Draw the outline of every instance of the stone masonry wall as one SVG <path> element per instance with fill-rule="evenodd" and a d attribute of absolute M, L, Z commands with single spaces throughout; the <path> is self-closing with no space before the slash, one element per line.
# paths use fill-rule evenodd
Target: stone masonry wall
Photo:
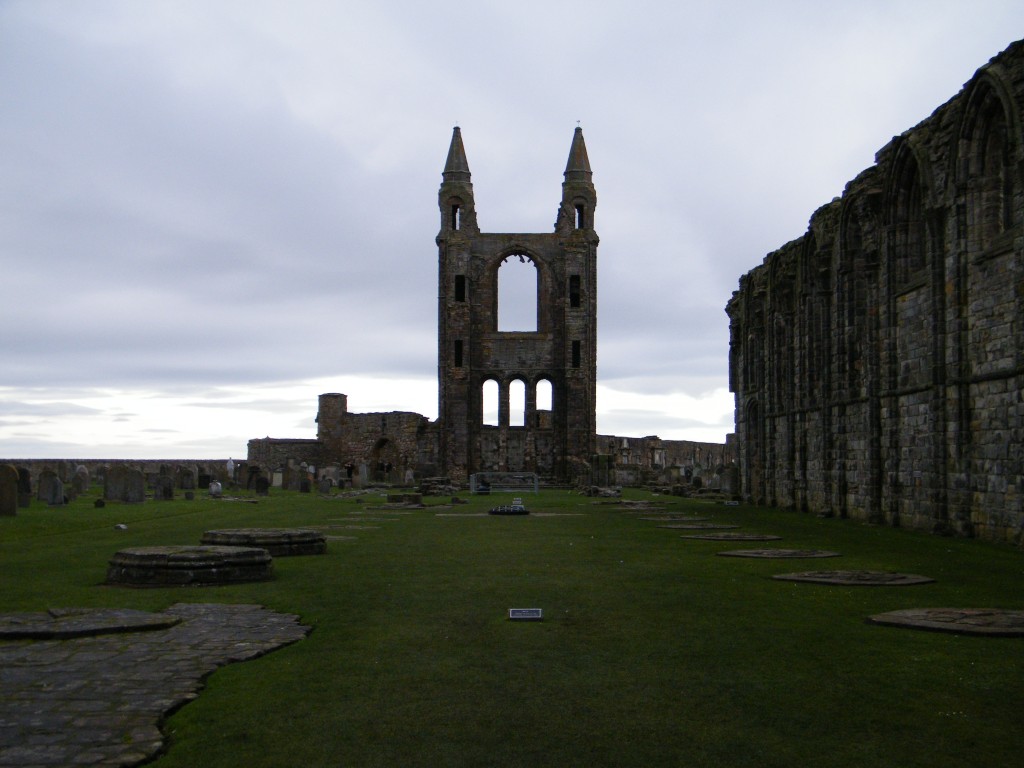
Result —
<path fill-rule="evenodd" d="M 841 196 L 814 212 L 805 235 L 768 255 L 761 266 L 744 275 L 726 310 L 730 319 L 730 388 L 735 394 L 738 456 L 743 494 L 749 499 L 811 512 L 1019 542 L 1024 541 L 1024 441 L 1024 355 L 1021 350 L 1024 310 L 1024 42 L 1015 43 L 980 69 L 958 95 L 877 152 L 875 164 L 849 183 Z"/>

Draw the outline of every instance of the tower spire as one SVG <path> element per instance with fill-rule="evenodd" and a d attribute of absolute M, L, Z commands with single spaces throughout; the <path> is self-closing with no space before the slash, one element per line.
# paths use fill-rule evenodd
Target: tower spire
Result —
<path fill-rule="evenodd" d="M 453 127 L 453 133 L 443 174 L 443 182 L 470 182 L 471 176 L 459 126 Z"/>
<path fill-rule="evenodd" d="M 577 126 L 575 130 L 565 171 L 564 176 L 566 182 L 592 182 L 592 173 L 581 127 Z"/>
<path fill-rule="evenodd" d="M 458 232 L 478 232 L 470 171 L 462 139 L 460 127 L 456 125 L 453 132 L 439 190 L 439 204 L 441 215 L 441 231 L 438 237 L 442 238 Z"/>
<path fill-rule="evenodd" d="M 566 233 L 576 230 L 587 233 L 594 238 L 594 214 L 596 206 L 596 193 L 592 178 L 593 177 L 581 126 L 576 126 L 565 170 L 562 188 L 562 199 L 555 225 L 555 230 Z"/>

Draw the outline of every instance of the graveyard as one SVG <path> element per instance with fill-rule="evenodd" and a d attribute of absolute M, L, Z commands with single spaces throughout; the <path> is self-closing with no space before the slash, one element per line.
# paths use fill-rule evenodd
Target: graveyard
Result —
<path fill-rule="evenodd" d="M 522 496 L 526 514 L 493 515 L 488 510 L 514 501 L 501 495 L 388 499 L 387 489 L 320 494 L 271 489 L 268 496 L 227 488 L 220 499 L 198 490 L 189 501 L 179 489 L 170 499 L 94 506 L 102 491 L 93 486 L 62 507 L 36 500 L 0 520 L 0 615 L 45 611 L 56 621 L 80 609 L 131 624 L 154 614 L 179 628 L 126 626 L 103 638 L 0 639 L 5 704 L 0 725 L 0 765 L 13 764 L 12 742 L 40 749 L 74 729 L 100 731 L 104 706 L 117 707 L 114 680 L 148 676 L 133 651 L 162 632 L 220 632 L 226 650 L 190 689 L 165 699 L 150 729 L 97 734 L 120 745 L 122 758 L 93 764 L 175 766 L 521 766 L 932 766 L 1013 765 L 1019 759 L 1024 647 L 1021 549 L 1007 545 L 709 499 L 672 497 L 626 488 L 621 498 L 596 498 L 552 489 Z M 325 546 L 296 556 L 275 556 L 269 578 L 212 585 L 137 587 L 108 581 L 110 562 L 123 550 L 251 543 L 254 536 L 296 536 L 295 531 L 316 532 Z M 109 681 L 110 700 L 78 709 L 72 690 L 56 691 L 74 711 L 49 738 L 45 718 L 32 719 L 32 667 L 10 661 L 33 648 L 49 654 L 91 641 L 109 650 L 75 673 Z M 963 609 L 951 631 L 926 631 L 869 620 L 909 610 Z M 274 641 L 242 635 L 238 611 L 282 629 Z M 145 661 L 163 674 L 184 657 Z M 526 621 L 513 620 L 511 610 L 540 609 Z M 151 754 L 129 748 L 145 735 Z M 995 617 L 976 609 L 1018 611 Z M 762 551 L 775 556 L 721 556 Z"/>

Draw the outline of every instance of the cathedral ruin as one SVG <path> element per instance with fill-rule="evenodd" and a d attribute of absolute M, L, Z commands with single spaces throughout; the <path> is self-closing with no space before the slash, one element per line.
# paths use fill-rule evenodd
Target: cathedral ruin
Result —
<path fill-rule="evenodd" d="M 602 466 L 601 482 L 631 482 L 646 478 L 670 483 L 693 471 L 718 475 L 726 462 L 726 446 L 719 444 L 596 435 L 597 275 L 596 193 L 582 129 L 575 128 L 552 233 L 486 233 L 478 225 L 471 176 L 460 128 L 453 130 L 438 196 L 440 228 L 435 240 L 438 248 L 438 366 L 439 416 L 435 422 L 412 412 L 352 414 L 345 394 L 331 393 L 320 395 L 316 439 L 250 439 L 247 466 L 266 474 L 303 464 L 366 473 L 369 480 L 401 481 L 408 477 L 441 475 L 462 486 L 477 472 L 531 472 L 552 483 L 591 482 L 594 462 Z M 535 276 L 536 319 L 533 328 L 512 330 L 499 327 L 499 273 L 510 260 L 532 265 Z M 488 391 L 494 407 L 487 408 Z"/>
<path fill-rule="evenodd" d="M 1024 42 L 1017 42 L 977 71 L 961 92 L 920 124 L 893 139 L 876 154 L 876 163 L 849 182 L 842 195 L 813 213 L 807 233 L 765 257 L 763 264 L 744 275 L 726 310 L 730 321 L 730 389 L 734 394 L 742 492 L 748 500 L 828 515 L 1019 542 L 1024 534 L 1024 351 L 1024 114 Z"/>

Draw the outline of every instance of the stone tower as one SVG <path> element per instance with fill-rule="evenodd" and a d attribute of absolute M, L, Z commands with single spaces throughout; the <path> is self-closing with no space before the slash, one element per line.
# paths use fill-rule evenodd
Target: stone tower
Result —
<path fill-rule="evenodd" d="M 441 226 L 436 241 L 439 249 L 438 348 L 440 463 L 454 482 L 464 482 L 470 474 L 481 471 L 528 471 L 565 481 L 581 473 L 596 448 L 596 253 L 599 239 L 594 230 L 596 195 L 582 130 L 576 127 L 564 175 L 562 196 L 553 233 L 528 234 L 482 233 L 478 225 L 471 176 L 460 129 L 454 128 L 439 193 Z M 531 263 L 536 269 L 536 329 L 529 331 L 498 330 L 499 271 L 507 259 Z M 497 419 L 485 420 L 485 388 L 497 393 Z"/>

